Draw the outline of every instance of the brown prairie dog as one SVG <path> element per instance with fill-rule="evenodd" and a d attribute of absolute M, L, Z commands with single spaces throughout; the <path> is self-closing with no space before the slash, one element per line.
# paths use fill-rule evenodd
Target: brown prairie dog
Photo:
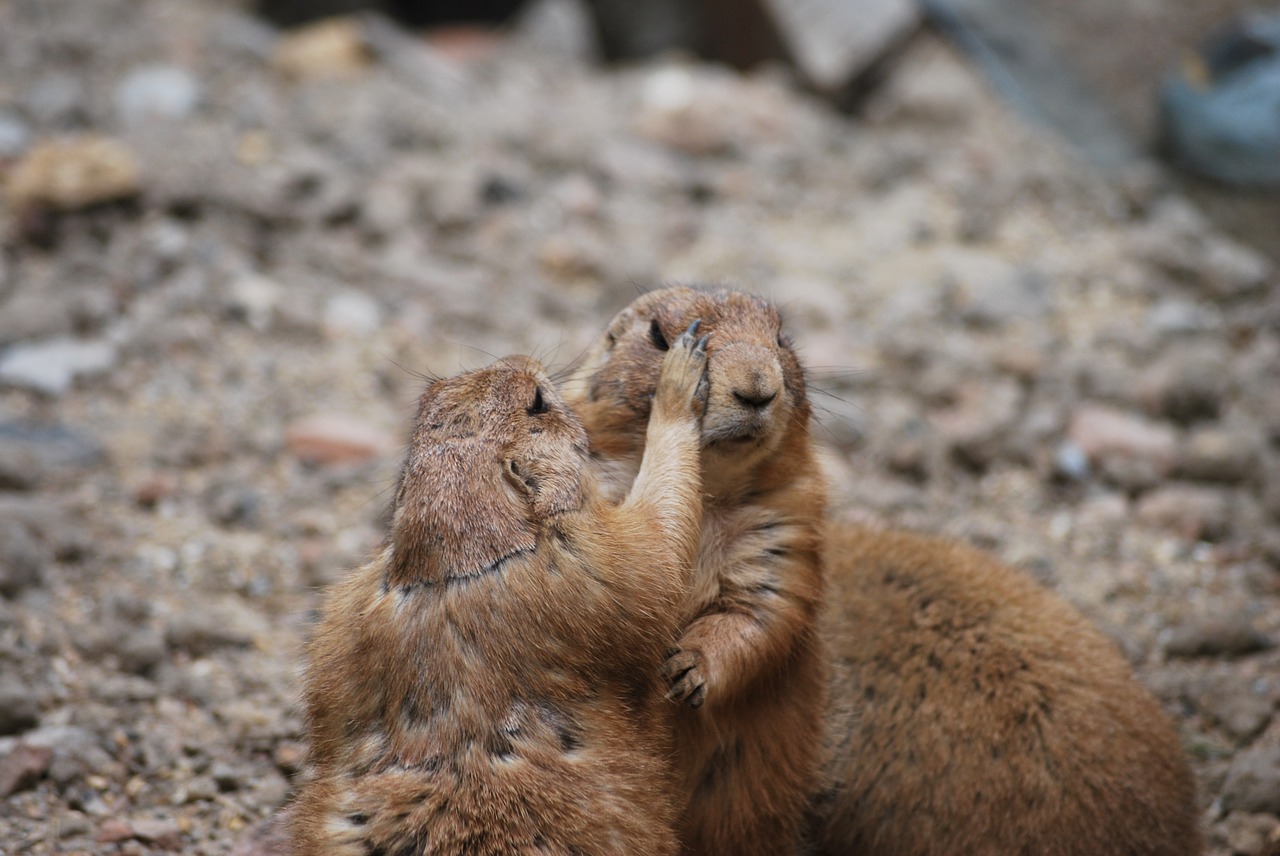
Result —
<path fill-rule="evenodd" d="M 681 840 L 686 853 L 746 855 L 798 853 L 810 796 L 821 788 L 820 749 L 825 718 L 828 660 L 816 629 L 823 592 L 819 550 L 826 493 L 808 433 L 809 412 L 803 375 L 774 308 L 764 300 L 738 292 L 673 288 L 646 294 L 617 315 L 583 367 L 584 387 L 573 404 L 587 426 L 597 466 L 618 496 L 634 478 L 646 447 L 643 425 L 669 342 L 696 317 L 710 335 L 707 370 L 710 389 L 701 435 L 702 484 L 706 495 L 693 612 L 662 672 L 679 707 L 675 712 L 676 762 L 683 778 Z"/>
<path fill-rule="evenodd" d="M 951 541 L 845 525 L 832 527 L 827 546 L 831 609 L 825 622 L 836 662 L 829 771 L 832 788 L 816 805 L 816 854 L 877 856 L 923 856 L 942 852 L 989 856 L 1026 853 L 1048 856 L 1194 856 L 1202 851 L 1193 780 L 1176 732 L 1154 698 L 1137 682 L 1121 654 L 1074 607 L 988 554 Z"/>
<path fill-rule="evenodd" d="M 989 555 L 950 542 L 836 524 L 827 531 L 805 536 L 823 541 L 827 610 L 816 620 L 802 607 L 787 604 L 788 614 L 819 625 L 823 644 L 830 645 L 831 690 L 782 693 L 772 677 L 767 684 L 785 710 L 764 726 L 781 752 L 805 753 L 811 731 L 793 736 L 787 717 L 819 716 L 826 721 L 825 773 L 804 761 L 813 787 L 811 852 L 833 856 L 920 856 L 924 854 L 1103 856 L 1138 854 L 1193 856 L 1202 850 L 1192 778 L 1175 732 L 1154 699 L 1138 684 L 1119 652 L 1071 606 Z M 632 427 L 657 376 L 657 344 L 645 353 L 646 323 L 664 334 L 695 308 L 716 336 L 709 354 L 710 401 L 703 429 L 703 478 L 708 491 L 699 561 L 723 583 L 763 548 L 762 535 L 733 525 L 780 498 L 793 498 L 791 516 L 821 517 L 817 476 L 808 477 L 813 450 L 801 417 L 774 418 L 773 432 L 789 439 L 738 457 L 714 453 L 717 420 L 741 379 L 772 372 L 775 359 L 761 332 L 776 328 L 777 313 L 763 301 L 725 289 L 700 292 L 676 287 L 646 294 L 617 316 L 588 369 L 586 401 L 579 405 L 602 469 L 624 486 L 643 444 Z M 765 765 L 750 766 L 711 725 L 699 730 L 697 717 L 713 708 L 719 683 L 708 677 L 704 710 L 683 711 L 677 735 L 678 760 L 687 777 L 692 851 L 717 852 L 704 842 L 732 840 L 735 830 L 756 828 L 741 812 L 776 790 L 788 797 L 806 788 Z M 783 551 L 775 568 L 821 590 L 818 570 L 795 564 L 796 551 Z M 736 645 L 744 660 L 756 651 L 763 674 L 771 674 L 779 647 L 763 632 L 756 647 Z M 698 776 L 718 770 L 716 751 L 734 767 L 712 798 L 700 790 Z M 786 852 L 787 846 L 723 847 L 718 852 Z M 738 695 L 732 714 L 748 719 L 757 712 Z M 811 491 L 778 492 L 787 474 Z M 797 377 L 801 371 L 783 338 L 777 344 Z M 720 587 L 704 615 L 726 607 Z"/>
<path fill-rule="evenodd" d="M 433 383 L 423 392 L 396 499 L 386 548 L 329 594 L 310 650 L 305 695 L 311 749 L 307 774 L 286 821 L 296 855 L 559 854 L 671 854 L 677 852 L 668 712 L 657 670 L 685 612 L 702 509 L 697 459 L 698 425 L 706 343 L 687 332 L 675 340 L 663 363 L 645 433 L 648 448 L 634 486 L 620 506 L 605 501 L 589 470 L 586 433 L 533 359 L 512 356 L 481 370 Z"/>

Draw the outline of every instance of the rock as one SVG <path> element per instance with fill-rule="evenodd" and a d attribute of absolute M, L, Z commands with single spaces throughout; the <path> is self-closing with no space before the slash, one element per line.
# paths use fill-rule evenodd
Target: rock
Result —
<path fill-rule="evenodd" d="M 182 844 L 182 835 L 180 827 L 175 821 L 166 819 L 136 818 L 128 822 L 131 832 L 131 837 L 152 844 L 158 848 L 168 850 L 177 850 Z"/>
<path fill-rule="evenodd" d="M 964 321 L 975 326 L 999 327 L 1018 319 L 1032 319 L 1044 317 L 1052 309 L 1050 284 L 1044 276 L 1032 268 L 1020 268 L 996 256 L 971 252 L 953 254 L 948 257 L 946 273 L 951 303 Z"/>
<path fill-rule="evenodd" d="M 1222 620 L 1206 619 L 1183 625 L 1175 629 L 1165 645 L 1166 655 L 1173 657 L 1236 657 L 1273 648 L 1276 642 L 1254 627 L 1240 620 L 1228 619 Z"/>
<path fill-rule="evenodd" d="M 1216 328 L 1221 322 L 1220 314 L 1205 305 L 1175 298 L 1163 298 L 1147 311 L 1146 322 L 1149 329 L 1156 334 L 1170 336 L 1196 333 Z"/>
<path fill-rule="evenodd" d="M 1223 811 L 1240 811 L 1261 813 L 1280 814 L 1280 747 L 1253 747 L 1239 753 L 1233 760 L 1228 770 L 1221 797 Z"/>
<path fill-rule="evenodd" d="M 764 0 L 760 4 L 766 11 L 766 19 L 775 22 L 789 55 L 806 78 L 819 90 L 840 99 L 866 74 L 896 48 L 900 47 L 920 24 L 923 13 L 921 5 L 910 0 Z M 742 4 L 733 4 L 731 16 L 734 24 L 739 21 Z M 718 22 L 724 27 L 733 26 L 726 20 Z"/>
<path fill-rule="evenodd" d="M 1187 540 L 1196 541 L 1204 540 L 1213 541 L 1219 540 L 1229 532 L 1233 523 L 1230 495 L 1219 489 L 1178 484 L 1157 487 L 1139 501 L 1136 511 L 1136 518 L 1145 525 L 1171 530 Z"/>
<path fill-rule="evenodd" d="M 249 272 L 236 277 L 228 288 L 227 309 L 231 317 L 244 321 L 252 329 L 258 332 L 266 332 L 272 325 L 278 307 L 284 296 L 284 289 L 275 281 L 260 274 Z"/>
<path fill-rule="evenodd" d="M 382 312 L 376 300 L 364 293 L 351 290 L 347 290 L 331 297 L 326 304 L 324 315 L 324 324 L 327 329 L 334 332 L 353 335 L 367 335 L 375 332 L 380 328 L 382 320 Z"/>
<path fill-rule="evenodd" d="M 372 58 L 359 19 L 352 17 L 336 17 L 298 28 L 282 36 L 277 43 L 271 61 L 277 72 L 295 81 L 350 77 L 363 73 L 370 64 Z"/>
<path fill-rule="evenodd" d="M 1228 674 L 1214 674 L 1199 682 L 1192 697 L 1188 699 L 1196 708 L 1204 712 L 1228 734 L 1240 742 L 1250 740 L 1264 729 L 1270 720 L 1276 701 L 1276 693 L 1268 679 L 1255 679 Z"/>
<path fill-rule="evenodd" d="M 58 299 L 43 289 L 25 289 L 19 291 L 0 305 L 0 345 L 5 345 L 28 339 L 45 338 L 72 333 L 76 321 L 74 308 L 69 301 Z"/>
<path fill-rule="evenodd" d="M 1238 811 L 1230 814 L 1222 823 L 1227 845 L 1233 854 L 1245 854 L 1249 856 L 1271 856 L 1277 852 L 1267 847 L 1280 840 L 1276 833 L 1280 828 L 1280 820 L 1268 814 L 1254 814 Z"/>
<path fill-rule="evenodd" d="M 318 414 L 291 422 L 286 432 L 286 445 L 290 454 L 306 463 L 333 465 L 362 463 L 392 453 L 399 446 L 391 435 L 379 428 L 355 417 L 341 414 Z"/>
<path fill-rule="evenodd" d="M 960 385 L 955 404 L 933 414 L 931 420 L 943 445 L 962 465 L 978 471 L 986 469 L 1003 453 L 1008 451 L 1005 447 L 1005 436 L 1018 417 L 1022 394 L 1019 386 L 1014 380 L 1000 379 Z"/>
<path fill-rule="evenodd" d="M 1171 427 L 1144 419 L 1134 414 L 1094 404 L 1083 404 L 1073 413 L 1068 429 L 1068 439 L 1076 444 L 1110 479 L 1123 486 L 1133 488 L 1149 487 L 1166 477 L 1172 470 L 1177 449 L 1177 435 Z"/>
<path fill-rule="evenodd" d="M 265 633 L 261 619 L 244 606 L 233 601 L 229 601 L 222 604 L 209 604 L 197 609 L 170 615 L 164 636 L 169 645 L 197 656 L 203 656 L 217 649 L 226 647 L 241 648 L 250 646 L 256 637 Z"/>
<path fill-rule="evenodd" d="M 1222 402 L 1230 386 L 1223 381 L 1231 376 L 1226 354 L 1221 345 L 1213 342 L 1170 352 L 1161 361 L 1144 372 L 1138 383 L 1138 395 L 1149 412 L 1169 418 L 1183 424 L 1217 418 L 1222 408 Z"/>
<path fill-rule="evenodd" d="M 1200 261 L 1203 283 L 1211 294 L 1217 297 L 1231 297 L 1256 291 L 1271 282 L 1273 267 L 1264 255 L 1239 243 L 1216 236 L 1207 240 Z"/>
<path fill-rule="evenodd" d="M 120 773 L 119 766 L 101 745 L 93 734 L 84 728 L 69 726 L 48 726 L 27 733 L 23 738 L 24 742 L 34 746 L 46 747 L 52 750 L 53 758 L 48 771 L 49 777 L 61 787 L 93 775 L 114 775 Z"/>
<path fill-rule="evenodd" d="M 168 650 L 164 635 L 156 629 L 145 625 L 129 628 L 112 639 L 109 646 L 118 659 L 121 669 L 131 674 L 138 675 L 147 675 L 166 657 Z"/>
<path fill-rule="evenodd" d="M 1057 474 L 1072 480 L 1081 481 L 1087 478 L 1090 472 L 1088 456 L 1079 444 L 1071 440 L 1067 440 L 1060 444 L 1054 452 L 1054 469 Z"/>
<path fill-rule="evenodd" d="M 210 801 L 216 798 L 219 792 L 218 786 L 211 776 L 196 776 L 178 788 L 171 797 L 170 802 L 175 805 L 183 805 L 193 803 Z"/>
<path fill-rule="evenodd" d="M 258 524 L 260 517 L 263 497 L 259 492 L 236 482 L 224 482 L 213 485 L 206 493 L 205 502 L 212 518 L 224 526 L 241 526 L 252 528 Z"/>
<path fill-rule="evenodd" d="M 37 724 L 40 712 L 40 705 L 34 690 L 14 676 L 0 677 L 0 735 L 16 734 L 32 728 Z"/>
<path fill-rule="evenodd" d="M 6 799 L 12 794 L 31 786 L 37 782 L 47 771 L 53 756 L 52 750 L 46 747 L 32 746 L 18 740 L 6 753 L 0 755 L 0 799 Z"/>
<path fill-rule="evenodd" d="M 22 89 L 22 101 L 26 112 L 41 126 L 69 127 L 83 115 L 86 98 L 85 86 L 77 76 L 61 72 L 51 72 L 42 75 Z"/>
<path fill-rule="evenodd" d="M 12 346 L 0 356 L 0 382 L 31 389 L 53 396 L 59 396 L 68 391 L 77 377 L 101 373 L 110 369 L 116 364 L 117 354 L 115 346 L 107 340 L 82 340 L 65 337 L 39 342 Z"/>
<path fill-rule="evenodd" d="M 1260 433 L 1242 429 L 1228 429 L 1212 427 L 1195 430 L 1189 435 L 1180 452 L 1175 474 L 1187 479 L 1212 482 L 1237 483 L 1250 480 L 1258 475 L 1264 443 Z"/>
<path fill-rule="evenodd" d="M 12 599 L 25 589 L 39 584 L 43 568 L 49 557 L 25 524 L 14 520 L 0 520 L 0 594 Z M 0 727 L 0 733 L 7 733 Z"/>
<path fill-rule="evenodd" d="M 85 135 L 80 137 L 41 141 L 34 146 L 12 167 L 7 184 L 7 194 L 11 205 L 20 210 L 35 206 L 45 206 L 62 210 L 73 210 L 104 202 L 132 197 L 140 191 L 140 168 L 132 151 L 121 142 L 106 137 Z"/>
<path fill-rule="evenodd" d="M 19 490 L 31 490 L 52 476 L 72 473 L 101 463 L 105 456 L 104 448 L 94 440 L 67 426 L 56 423 L 24 422 L 0 422 L 0 489 Z"/>
<path fill-rule="evenodd" d="M 18 157 L 28 148 L 31 138 L 31 131 L 28 125 L 12 111 L 0 108 L 0 159 L 10 159 Z"/>
<path fill-rule="evenodd" d="M 117 113 L 126 124 L 139 124 L 161 119 L 179 119 L 187 117 L 196 109 L 200 96 L 199 86 L 194 77 L 182 68 L 166 65 L 147 65 L 135 69 L 128 73 L 115 89 L 115 106 Z"/>

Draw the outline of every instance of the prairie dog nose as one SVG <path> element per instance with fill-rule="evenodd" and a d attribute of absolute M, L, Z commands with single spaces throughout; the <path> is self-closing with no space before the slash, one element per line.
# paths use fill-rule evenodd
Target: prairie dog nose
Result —
<path fill-rule="evenodd" d="M 777 398 L 783 383 L 781 368 L 775 355 L 767 350 L 754 345 L 734 344 L 715 355 L 717 366 L 733 402 L 747 409 L 758 411 L 767 407 Z"/>

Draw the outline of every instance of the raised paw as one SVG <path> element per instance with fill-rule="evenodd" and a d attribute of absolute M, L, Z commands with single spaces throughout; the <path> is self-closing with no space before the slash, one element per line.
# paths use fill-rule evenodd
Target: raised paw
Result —
<path fill-rule="evenodd" d="M 665 356 L 655 393 L 655 408 L 660 408 L 672 413 L 687 413 L 691 411 L 699 416 L 704 412 L 709 388 L 706 376 L 706 353 L 707 335 L 697 336 L 701 324 L 700 320 L 695 320 L 670 346 Z"/>
<path fill-rule="evenodd" d="M 691 708 L 699 708 L 705 700 L 705 678 L 702 671 L 703 659 L 699 652 L 682 649 L 676 649 L 663 664 L 660 671 L 661 677 L 670 684 L 666 697 L 671 700 L 685 703 Z"/>

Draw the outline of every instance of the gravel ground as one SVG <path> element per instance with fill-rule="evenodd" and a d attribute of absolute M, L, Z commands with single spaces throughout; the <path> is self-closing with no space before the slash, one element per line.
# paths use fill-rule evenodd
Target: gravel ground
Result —
<path fill-rule="evenodd" d="M 1280 587 L 1280 286 L 1267 258 L 1226 238 L 1151 167 L 1103 177 L 1010 115 L 958 57 L 927 36 L 917 41 L 856 122 L 829 112 L 775 72 L 747 77 L 677 59 L 605 72 L 578 56 L 564 33 L 542 25 L 506 41 L 419 39 L 377 20 L 287 39 L 225 2 L 18 0 L 0 4 L 0 174 L 8 183 L 0 288 L 0 852 L 220 854 L 283 801 L 302 757 L 296 668 L 318 593 L 374 545 L 421 371 L 450 372 L 520 350 L 566 365 L 638 290 L 665 281 L 729 281 L 779 298 L 814 376 L 839 513 L 949 534 L 987 547 L 1078 604 L 1118 641 L 1178 724 L 1199 777 L 1212 854 L 1253 853 L 1280 835 Z"/>

